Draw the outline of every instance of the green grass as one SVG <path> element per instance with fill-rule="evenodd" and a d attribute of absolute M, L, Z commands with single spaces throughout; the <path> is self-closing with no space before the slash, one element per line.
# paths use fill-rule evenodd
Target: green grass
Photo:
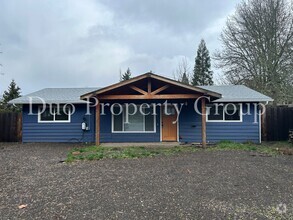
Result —
<path fill-rule="evenodd" d="M 105 147 L 87 146 L 89 147 L 75 148 L 70 151 L 67 156 L 67 162 L 70 162 L 78 160 L 98 160 L 106 158 L 120 159 L 129 158 L 137 158 L 152 157 L 162 155 L 173 155 L 182 152 L 194 152 L 202 149 L 191 146 L 185 146 L 163 147 Z M 215 145 L 207 148 L 206 151 L 229 150 L 233 150 L 248 151 L 266 154 L 270 155 L 287 154 L 288 150 L 293 152 L 293 144 L 286 142 L 269 142 L 261 144 L 256 144 L 248 142 L 246 143 L 237 143 L 229 141 L 222 141 Z"/>
<path fill-rule="evenodd" d="M 98 160 L 106 158 L 122 159 L 127 158 L 135 158 L 152 157 L 160 155 L 173 155 L 179 152 L 194 152 L 200 149 L 192 146 L 183 146 L 167 147 L 161 148 L 163 147 L 155 147 L 151 148 L 141 147 L 103 147 L 89 146 L 91 147 L 75 148 L 68 153 L 66 161 L 70 162 L 78 160 Z"/>
<path fill-rule="evenodd" d="M 235 150 L 252 151 L 271 155 L 275 155 L 282 154 L 282 150 L 287 149 L 292 149 L 293 145 L 290 143 L 283 141 L 285 142 L 265 142 L 261 144 L 257 144 L 249 142 L 243 143 L 237 143 L 229 141 L 220 141 L 215 147 L 211 148 L 208 149 L 211 150 Z"/>

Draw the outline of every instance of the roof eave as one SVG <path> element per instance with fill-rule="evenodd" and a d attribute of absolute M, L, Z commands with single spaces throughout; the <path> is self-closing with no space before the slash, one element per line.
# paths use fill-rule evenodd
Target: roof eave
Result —
<path fill-rule="evenodd" d="M 86 104 L 91 103 L 91 102 L 83 100 L 66 100 L 68 101 L 64 100 L 45 100 L 44 102 L 38 101 L 15 101 L 11 100 L 11 101 L 7 103 L 11 105 L 16 104 L 16 105 L 31 104 Z"/>
<path fill-rule="evenodd" d="M 271 99 L 221 99 L 223 98 L 219 99 L 213 101 L 211 101 L 216 103 L 220 102 L 218 103 L 223 102 L 223 103 L 226 102 L 224 103 L 229 102 L 271 102 L 275 100 Z"/>

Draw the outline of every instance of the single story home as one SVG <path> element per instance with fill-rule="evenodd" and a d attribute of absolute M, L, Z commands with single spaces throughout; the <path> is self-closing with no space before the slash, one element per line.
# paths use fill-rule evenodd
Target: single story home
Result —
<path fill-rule="evenodd" d="M 229 140 L 239 142 L 253 141 L 257 143 L 261 142 L 261 125 L 260 114 L 262 110 L 260 104 L 273 101 L 271 98 L 245 86 L 239 85 L 211 86 L 193 86 L 184 84 L 174 80 L 151 73 L 144 74 L 103 88 L 47 88 L 10 101 L 11 104 L 22 104 L 22 142 L 94 142 L 98 145 L 102 143 L 123 142 L 165 142 L 169 141 L 189 143 L 201 143 L 205 145 L 210 142 L 217 142 L 223 140 Z"/>

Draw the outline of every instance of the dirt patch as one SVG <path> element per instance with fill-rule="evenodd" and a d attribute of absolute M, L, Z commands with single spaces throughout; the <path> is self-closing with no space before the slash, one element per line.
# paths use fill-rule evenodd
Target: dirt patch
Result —
<path fill-rule="evenodd" d="M 282 148 L 278 149 L 279 152 L 284 155 L 293 155 L 293 148 Z"/>

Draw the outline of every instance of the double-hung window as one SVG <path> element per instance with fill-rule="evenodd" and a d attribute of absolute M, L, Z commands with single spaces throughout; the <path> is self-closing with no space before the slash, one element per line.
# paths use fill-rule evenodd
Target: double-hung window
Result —
<path fill-rule="evenodd" d="M 135 113 L 135 109 L 136 108 L 129 104 L 128 109 L 128 114 L 127 116 L 126 106 L 123 106 L 121 111 L 120 107 L 114 107 L 113 109 L 112 120 L 112 132 L 117 133 L 123 133 L 121 132 L 130 133 L 149 133 L 156 132 L 155 121 L 155 117 L 152 106 L 139 108 L 141 107 L 139 105 L 135 106 L 137 107 Z M 127 118 L 128 116 L 128 120 L 127 122 Z"/>
<path fill-rule="evenodd" d="M 70 122 L 71 118 L 71 111 L 69 107 L 65 107 L 60 105 L 61 106 L 46 106 L 45 110 L 42 105 L 40 108 L 39 106 L 38 113 L 38 121 L 39 123 L 46 122 Z"/>
<path fill-rule="evenodd" d="M 234 103 L 224 104 L 216 103 L 214 104 L 208 104 L 207 107 L 207 122 L 242 122 L 242 104 L 232 104 Z"/>

